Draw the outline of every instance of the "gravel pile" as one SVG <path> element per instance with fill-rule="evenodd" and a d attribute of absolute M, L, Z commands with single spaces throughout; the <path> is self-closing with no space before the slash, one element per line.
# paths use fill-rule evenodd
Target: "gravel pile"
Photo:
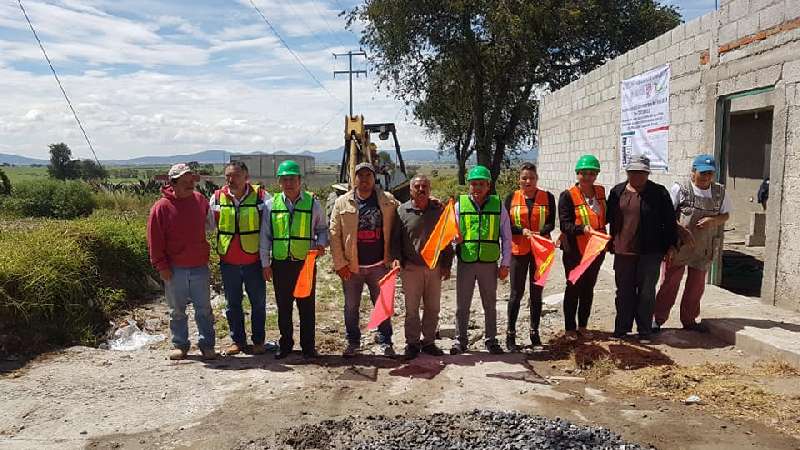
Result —
<path fill-rule="evenodd" d="M 328 420 L 315 424 L 298 426 L 280 432 L 275 438 L 243 443 L 238 449 L 293 449 L 300 450 L 323 449 L 387 450 L 415 449 L 426 450 L 468 450 L 487 449 L 510 450 L 539 449 L 555 450 L 568 449 L 606 449 L 629 450 L 650 448 L 624 442 L 620 436 L 605 428 L 579 426 L 562 419 L 552 419 L 513 412 L 475 410 L 459 414 L 436 414 L 420 417 L 402 417 L 389 418 L 382 416 L 350 417 L 340 420 Z"/>

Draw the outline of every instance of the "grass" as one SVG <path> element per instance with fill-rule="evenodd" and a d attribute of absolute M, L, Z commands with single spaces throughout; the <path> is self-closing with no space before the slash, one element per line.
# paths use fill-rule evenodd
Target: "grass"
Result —
<path fill-rule="evenodd" d="M 1 168 L 7 175 L 13 185 L 23 181 L 32 181 L 48 179 L 49 177 L 46 167 L 15 166 L 5 166 Z"/>
<path fill-rule="evenodd" d="M 225 315 L 226 303 L 213 306 L 213 313 L 215 320 L 214 326 L 216 338 L 221 339 L 228 337 L 230 334 L 230 329 L 229 324 Z M 249 337 L 252 328 L 252 320 L 251 313 L 252 307 L 248 298 L 245 294 L 242 301 L 242 308 L 244 313 L 245 323 L 245 331 Z M 266 330 L 277 330 L 278 326 L 276 311 L 268 311 L 266 318 Z"/>
<path fill-rule="evenodd" d="M 651 367 L 638 370 L 624 384 L 623 389 L 635 395 L 645 394 L 654 397 L 682 403 L 689 395 L 698 395 L 703 403 L 698 406 L 720 416 L 738 420 L 754 420 L 800 438 L 800 423 L 796 412 L 800 410 L 800 396 L 790 396 L 771 392 L 763 387 L 762 383 L 771 378 L 797 377 L 797 369 L 783 362 L 772 360 L 756 363 L 753 368 L 743 368 L 731 363 L 707 363 L 690 366 L 669 366 Z"/>
<path fill-rule="evenodd" d="M 28 228 L 13 229 L 0 234 L 0 309 L 0 334 L 8 333 L 22 338 L 28 351 L 49 346 L 77 343 L 94 345 L 107 326 L 109 320 L 147 295 L 147 277 L 154 275 L 149 263 L 145 239 L 145 224 L 143 218 L 121 218 L 108 212 L 79 220 L 45 220 L 36 225 L 23 222 Z M 0 348 L 0 352 L 14 349 Z"/>

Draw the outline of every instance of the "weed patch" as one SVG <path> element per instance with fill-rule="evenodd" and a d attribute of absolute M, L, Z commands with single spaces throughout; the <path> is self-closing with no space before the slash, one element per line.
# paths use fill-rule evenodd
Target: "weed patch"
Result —
<path fill-rule="evenodd" d="M 75 221 L 49 221 L 31 229 L 11 230 L 0 235 L 0 334 L 16 335 L 24 344 L 24 350 L 33 351 L 52 345 L 79 344 L 94 345 L 112 317 L 145 296 L 148 289 L 148 276 L 154 275 L 149 264 L 145 235 L 144 218 L 130 219 L 99 215 Z M 0 352 L 17 350 L 0 347 Z"/>

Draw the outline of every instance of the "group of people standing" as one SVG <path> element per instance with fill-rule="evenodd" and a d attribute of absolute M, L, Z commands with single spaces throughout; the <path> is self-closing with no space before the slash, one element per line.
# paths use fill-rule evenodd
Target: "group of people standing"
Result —
<path fill-rule="evenodd" d="M 646 157 L 636 157 L 627 167 L 628 180 L 612 188 L 607 199 L 604 188 L 594 183 L 601 168 L 596 156 L 585 155 L 576 164 L 577 183 L 560 195 L 557 207 L 554 195 L 539 188 L 536 165 L 524 162 L 519 171 L 519 188 L 502 199 L 493 193 L 490 170 L 478 164 L 467 173 L 468 192 L 457 197 L 454 212 L 460 234 L 452 246 L 446 246 L 432 268 L 421 254 L 446 207 L 431 195 L 431 180 L 419 174 L 410 181 L 411 200 L 401 204 L 376 184 L 376 167 L 366 162 L 357 165 L 351 190 L 336 199 L 328 220 L 316 196 L 303 190 L 300 167 L 290 159 L 280 164 L 277 175 L 281 191 L 273 195 L 250 181 L 245 163 L 233 161 L 225 166 L 225 185 L 208 200 L 193 189 L 198 178 L 187 164 L 173 165 L 161 199 L 152 208 L 148 222 L 148 244 L 152 263 L 165 283 L 173 347 L 169 359 L 184 359 L 190 347 L 186 308 L 192 302 L 199 336 L 198 346 L 204 359 L 216 359 L 214 321 L 210 300 L 208 233 L 213 233 L 227 305 L 225 312 L 232 342 L 224 351 L 228 356 L 247 350 L 254 354 L 265 353 L 266 282 L 273 283 L 280 336 L 275 358 L 285 358 L 294 351 L 293 310 L 298 307 L 301 355 L 315 358 L 315 273 L 308 297 L 295 298 L 295 287 L 310 251 L 320 256 L 330 247 L 334 270 L 342 281 L 346 346 L 342 356 L 351 357 L 362 351 L 360 304 L 365 285 L 374 305 L 380 293 L 380 281 L 391 269 L 399 269 L 405 302 L 405 357 L 412 358 L 421 353 L 439 356 L 445 353 L 436 345 L 442 281 L 451 278 L 452 263 L 457 258 L 455 341 L 449 352 L 454 355 L 468 351 L 470 310 L 476 283 L 484 312 L 484 345 L 492 355 L 505 352 L 497 338 L 497 282 L 510 277 L 506 350 L 518 352 L 517 321 L 526 286 L 529 291 L 530 345 L 541 346 L 539 331 L 543 288 L 535 282 L 536 264 L 529 239 L 535 235 L 550 239 L 558 214 L 564 266 L 567 274 L 580 263 L 591 235 L 609 233 L 617 288 L 614 335 L 620 338 L 632 331 L 634 322 L 641 338 L 656 332 L 667 319 L 687 267 L 688 275 L 681 306 L 681 321 L 686 329 L 704 331 L 697 319 L 707 271 L 731 207 L 722 186 L 713 182 L 716 169 L 713 157 L 704 154 L 694 160 L 691 180 L 668 189 L 648 179 L 651 167 Z M 594 288 L 603 259 L 602 252 L 574 284 L 568 281 L 564 295 L 565 331 L 570 340 L 586 334 Z M 380 355 L 394 356 L 391 318 L 379 324 L 375 338 Z M 243 301 L 245 291 L 250 304 L 252 346 L 248 346 Z M 662 261 L 667 263 L 661 289 L 655 294 Z"/>

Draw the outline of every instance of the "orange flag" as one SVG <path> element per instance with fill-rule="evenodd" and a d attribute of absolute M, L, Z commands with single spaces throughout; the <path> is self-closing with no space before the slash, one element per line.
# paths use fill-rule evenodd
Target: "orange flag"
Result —
<path fill-rule="evenodd" d="M 460 234 L 455 215 L 455 209 L 454 200 L 450 198 L 435 227 L 420 253 L 422 258 L 431 269 L 435 267 L 438 261 L 441 251 L 455 239 Z"/>
<path fill-rule="evenodd" d="M 571 283 L 575 284 L 577 281 L 592 263 L 605 249 L 611 237 L 602 233 L 593 233 L 588 242 L 580 263 L 580 264 L 570 271 L 568 279 Z"/>
<path fill-rule="evenodd" d="M 531 246 L 533 253 L 536 268 L 534 274 L 535 284 L 543 287 L 546 282 L 553 264 L 555 255 L 555 243 L 551 240 L 536 234 L 530 238 Z"/>
<path fill-rule="evenodd" d="M 394 301 L 396 286 L 396 279 L 400 269 L 395 267 L 379 281 L 380 293 L 375 303 L 374 308 L 370 316 L 370 320 L 367 326 L 368 330 L 376 329 L 382 323 L 393 315 L 394 311 Z"/>
<path fill-rule="evenodd" d="M 295 288 L 292 295 L 297 299 L 308 298 L 311 294 L 314 282 L 314 277 L 315 261 L 319 252 L 316 250 L 310 250 L 307 254 L 305 261 L 297 279 Z"/>

